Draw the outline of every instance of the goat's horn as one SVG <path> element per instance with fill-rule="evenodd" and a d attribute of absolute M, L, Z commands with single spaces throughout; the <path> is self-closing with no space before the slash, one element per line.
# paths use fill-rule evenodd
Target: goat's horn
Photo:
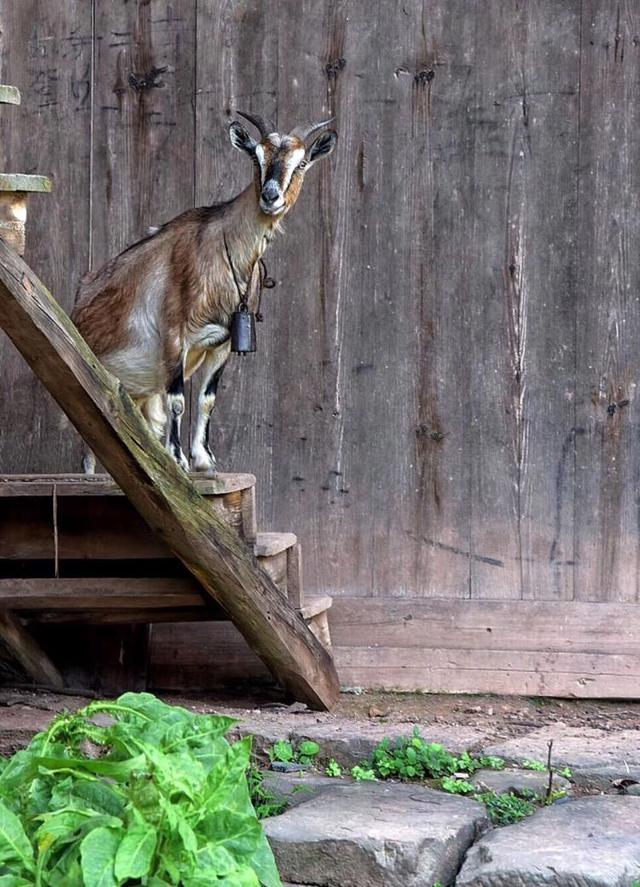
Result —
<path fill-rule="evenodd" d="M 275 131 L 272 125 L 260 116 L 236 110 L 236 113 L 252 123 L 259 131 L 262 137 L 264 138 L 271 133 Z"/>
<path fill-rule="evenodd" d="M 295 127 L 290 134 L 304 142 L 311 134 L 333 122 L 336 117 L 332 117 L 324 121 L 314 124 Z"/>

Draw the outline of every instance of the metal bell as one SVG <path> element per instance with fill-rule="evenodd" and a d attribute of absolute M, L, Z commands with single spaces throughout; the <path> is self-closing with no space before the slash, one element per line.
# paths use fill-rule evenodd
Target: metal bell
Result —
<path fill-rule="evenodd" d="M 251 353 L 256 351 L 256 342 L 255 315 L 248 310 L 246 306 L 241 306 L 240 310 L 233 312 L 231 319 L 230 331 L 231 341 L 231 351 L 235 353 Z"/>

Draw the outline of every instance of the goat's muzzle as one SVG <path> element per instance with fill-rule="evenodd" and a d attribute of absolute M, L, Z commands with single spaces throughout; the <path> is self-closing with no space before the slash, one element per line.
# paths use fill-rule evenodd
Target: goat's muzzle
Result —
<path fill-rule="evenodd" d="M 273 180 L 268 180 L 263 186 L 260 197 L 260 207 L 263 212 L 270 215 L 274 215 L 279 213 L 284 209 L 285 205 L 284 197 L 278 183 Z"/>

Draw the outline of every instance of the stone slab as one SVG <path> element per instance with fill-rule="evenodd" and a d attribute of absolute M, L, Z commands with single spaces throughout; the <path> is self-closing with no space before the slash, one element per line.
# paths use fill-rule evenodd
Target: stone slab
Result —
<path fill-rule="evenodd" d="M 484 769 L 477 771 L 471 779 L 471 783 L 484 790 L 494 791 L 498 794 L 514 793 L 518 795 L 532 793 L 538 796 L 544 796 L 547 792 L 549 776 L 546 772 L 515 768 L 507 768 L 502 770 Z M 554 773 L 552 784 L 554 790 L 561 791 L 569 791 L 571 787 L 571 782 L 558 774 Z"/>
<path fill-rule="evenodd" d="M 640 798 L 603 796 L 595 796 L 548 807 L 515 825 L 493 830 L 482 837 L 469 851 L 456 882 L 456 887 L 627 887 L 640 877 Z"/>
<path fill-rule="evenodd" d="M 334 789 L 345 783 L 341 780 L 313 773 L 304 773 L 299 775 L 271 772 L 264 772 L 263 777 L 263 787 L 279 799 L 287 801 L 291 807 L 308 801 L 325 791 Z"/>
<path fill-rule="evenodd" d="M 381 783 L 341 785 L 328 789 L 309 801 L 263 823 L 283 880 L 297 884 L 310 883 L 319 887 L 429 887 L 438 881 L 444 884 L 451 883 L 468 848 L 488 824 L 484 807 L 476 802 L 413 785 Z"/>
<path fill-rule="evenodd" d="M 485 748 L 484 753 L 502 757 L 510 763 L 520 764 L 527 759 L 546 761 L 548 740 L 553 739 L 552 761 L 555 768 L 571 767 L 573 784 L 583 788 L 602 791 L 610 790 L 612 781 L 629 776 L 640 781 L 640 730 L 607 731 L 593 728 L 577 728 L 558 723 L 531 732 L 525 735 Z"/>

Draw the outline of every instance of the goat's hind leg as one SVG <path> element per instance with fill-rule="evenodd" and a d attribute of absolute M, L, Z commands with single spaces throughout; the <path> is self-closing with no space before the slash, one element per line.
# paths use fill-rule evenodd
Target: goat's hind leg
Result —
<path fill-rule="evenodd" d="M 144 416 L 154 434 L 161 440 L 165 437 L 167 422 L 166 397 L 162 394 L 157 394 L 149 397 L 140 405 Z"/>
<path fill-rule="evenodd" d="M 216 399 L 219 383 L 230 352 L 229 343 L 225 344 L 209 352 L 204 362 L 204 377 L 199 391 L 197 423 L 191 452 L 192 470 L 215 476 L 217 469 L 216 460 L 209 443 L 210 419 Z"/>

